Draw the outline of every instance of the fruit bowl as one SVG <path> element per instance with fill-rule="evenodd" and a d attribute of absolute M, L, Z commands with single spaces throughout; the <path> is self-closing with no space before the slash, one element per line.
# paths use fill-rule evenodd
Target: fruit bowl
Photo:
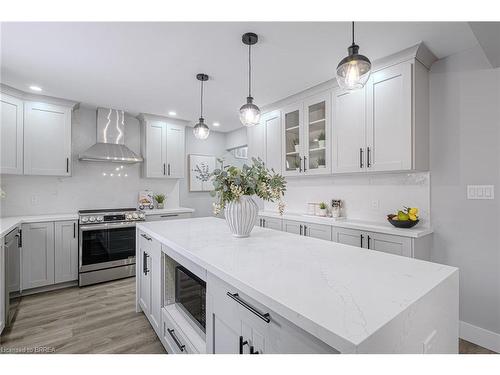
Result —
<path fill-rule="evenodd" d="M 414 227 L 419 221 L 418 219 L 414 221 L 410 220 L 394 220 L 390 218 L 388 218 L 388 221 L 394 226 L 398 228 L 402 228 L 407 229 Z"/>

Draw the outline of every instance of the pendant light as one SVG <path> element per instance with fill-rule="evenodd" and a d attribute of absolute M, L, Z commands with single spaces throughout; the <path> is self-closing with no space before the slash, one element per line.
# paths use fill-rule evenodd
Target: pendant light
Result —
<path fill-rule="evenodd" d="M 208 127 L 204 122 L 203 113 L 203 83 L 209 79 L 208 74 L 200 73 L 195 76 L 201 83 L 201 93 L 200 112 L 200 116 L 199 121 L 194 127 L 193 132 L 194 136 L 198 139 L 204 140 L 208 138 L 210 131 Z"/>
<path fill-rule="evenodd" d="M 257 105 L 253 104 L 253 98 L 251 94 L 251 46 L 258 42 L 258 38 L 257 34 L 253 33 L 245 33 L 242 37 L 242 42 L 246 45 L 248 45 L 248 54 L 249 76 L 249 90 L 247 99 L 247 103 L 240 107 L 240 120 L 242 124 L 248 127 L 253 126 L 258 124 L 260 120 L 260 110 Z"/>
<path fill-rule="evenodd" d="M 352 45 L 348 47 L 348 56 L 341 60 L 337 67 L 337 82 L 339 83 L 340 87 L 346 90 L 356 90 L 364 87 L 370 75 L 371 63 L 369 59 L 362 55 L 358 54 L 359 46 L 354 43 L 354 22 L 352 22 Z"/>

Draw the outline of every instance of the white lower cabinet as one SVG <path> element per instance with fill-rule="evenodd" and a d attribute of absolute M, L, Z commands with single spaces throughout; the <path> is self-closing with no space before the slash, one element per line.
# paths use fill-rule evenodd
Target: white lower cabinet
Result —
<path fill-rule="evenodd" d="M 5 276 L 6 273 L 4 272 L 5 268 L 5 254 L 4 250 L 3 237 L 0 243 L 0 270 L 3 270 L 0 274 L 0 335 L 5 327 L 6 318 L 5 305 L 4 301 L 6 297 L 7 289 L 7 282 Z"/>
<path fill-rule="evenodd" d="M 331 241 L 332 237 L 332 232 L 331 226 L 327 225 L 307 223 L 308 222 L 301 222 L 289 220 L 284 220 L 283 225 L 283 230 L 287 232 L 301 235 L 315 238 L 327 240 Z"/>
<path fill-rule="evenodd" d="M 207 279 L 207 296 L 210 300 L 207 319 L 207 352 L 215 354 L 255 354 L 278 353 L 284 354 L 301 353 L 337 353 L 337 351 L 254 300 L 209 273 Z"/>
<path fill-rule="evenodd" d="M 22 290 L 37 288 L 65 282 L 74 281 L 78 279 L 78 248 L 77 225 L 76 221 L 71 220 L 67 221 L 47 222 L 23 224 L 22 227 Z"/>
<path fill-rule="evenodd" d="M 282 229 L 282 219 L 277 218 L 265 217 L 259 217 L 258 220 L 258 224 L 260 227 L 272 229 L 281 231 Z"/>
<path fill-rule="evenodd" d="M 161 259 L 162 255 L 160 242 L 147 235 L 146 233 L 140 232 L 138 241 L 139 245 L 139 259 L 137 259 L 137 265 L 136 272 L 139 278 L 139 303 L 141 308 L 159 337 L 162 331 L 161 326 L 162 316 L 161 318 L 162 298 L 161 287 L 162 283 L 161 270 Z"/>
<path fill-rule="evenodd" d="M 55 253 L 54 257 L 55 261 L 55 283 L 67 282 L 79 279 L 78 278 L 78 235 L 77 230 L 78 225 L 76 221 L 70 220 L 72 221 L 65 221 L 55 222 Z"/>

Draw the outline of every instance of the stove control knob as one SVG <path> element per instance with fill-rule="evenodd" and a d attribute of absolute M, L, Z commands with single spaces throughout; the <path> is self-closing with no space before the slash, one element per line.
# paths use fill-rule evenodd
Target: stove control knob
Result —
<path fill-rule="evenodd" d="M 131 220 L 132 219 L 132 215 L 128 213 L 127 212 L 126 217 L 125 215 L 126 220 Z"/>
<path fill-rule="evenodd" d="M 84 223 L 88 222 L 88 217 L 82 217 L 81 219 L 82 223 Z"/>
<path fill-rule="evenodd" d="M 89 219 L 90 222 L 93 222 L 97 219 L 93 216 L 90 216 Z"/>
<path fill-rule="evenodd" d="M 138 214 L 137 213 L 133 213 L 132 216 L 133 219 L 136 220 L 138 219 Z"/>
<path fill-rule="evenodd" d="M 98 216 L 96 220 L 98 221 L 96 222 L 102 222 L 104 220 L 103 216 Z"/>
<path fill-rule="evenodd" d="M 144 219 L 145 218 L 145 214 L 144 213 L 140 213 L 139 216 L 140 219 Z"/>

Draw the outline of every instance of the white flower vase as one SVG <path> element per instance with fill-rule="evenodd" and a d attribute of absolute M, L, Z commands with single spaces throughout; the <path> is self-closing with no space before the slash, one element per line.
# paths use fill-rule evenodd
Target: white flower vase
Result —
<path fill-rule="evenodd" d="M 238 200 L 226 203 L 224 210 L 225 218 L 234 237 L 243 238 L 249 236 L 255 224 L 258 213 L 258 207 L 251 196 L 245 195 Z"/>

